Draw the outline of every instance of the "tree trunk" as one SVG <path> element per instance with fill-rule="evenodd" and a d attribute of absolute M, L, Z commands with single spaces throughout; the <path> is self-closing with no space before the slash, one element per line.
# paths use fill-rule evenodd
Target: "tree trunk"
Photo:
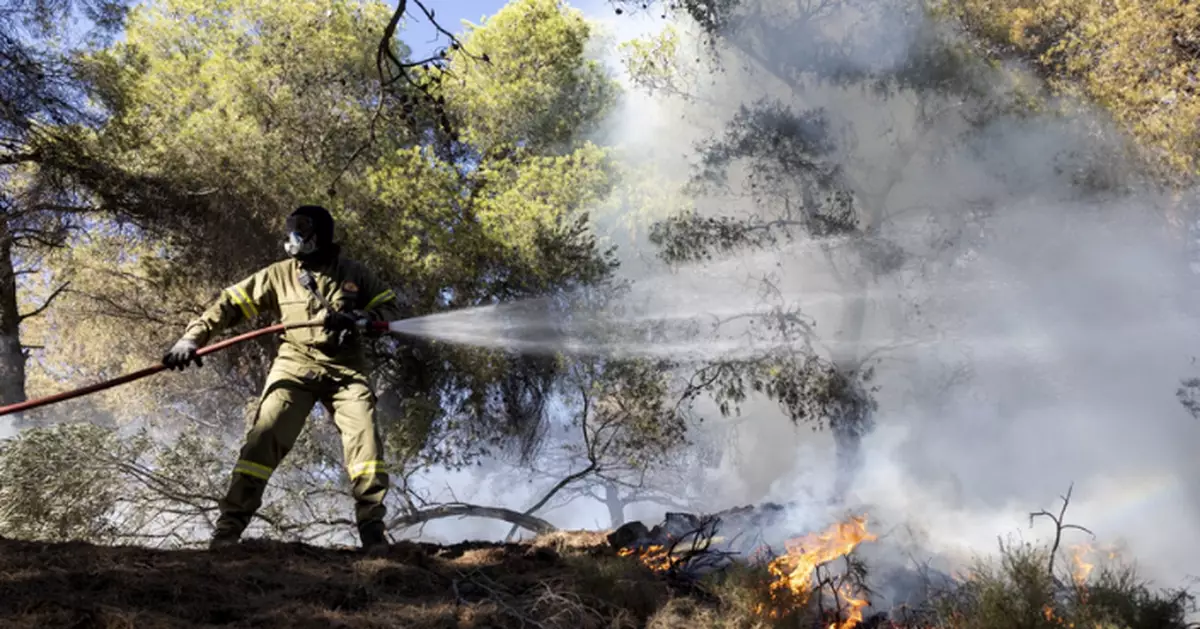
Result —
<path fill-rule="evenodd" d="M 619 489 L 616 484 L 610 481 L 604 481 L 605 499 L 605 504 L 610 515 L 611 527 L 615 529 L 625 524 L 624 513 L 625 503 L 620 494 Z"/>
<path fill-rule="evenodd" d="M 873 429 L 871 410 L 861 405 L 856 406 L 830 423 L 835 443 L 837 467 L 834 490 L 834 501 L 840 502 L 851 487 L 862 464 L 861 449 L 862 438 Z M 872 280 L 852 272 L 845 293 L 854 295 L 843 315 L 841 331 L 845 342 L 834 359 L 835 367 L 853 381 L 858 378 L 857 371 L 862 367 L 863 353 L 862 343 L 866 326 L 866 314 Z M 899 179 L 900 171 L 892 172 L 882 192 L 864 197 L 867 212 L 863 222 L 863 235 L 868 238 L 876 236 L 881 225 L 887 196 Z"/>
<path fill-rule="evenodd" d="M 837 466 L 834 487 L 834 501 L 839 502 L 844 499 L 857 475 L 862 463 L 860 446 L 863 436 L 871 429 L 870 412 L 867 408 L 850 408 L 840 417 L 831 418 L 830 429 L 834 439 Z M 858 377 L 853 373 L 859 366 L 860 356 L 859 345 L 864 331 L 867 305 L 866 285 L 856 292 L 843 318 L 843 330 L 846 335 L 846 351 L 834 360 L 835 367 L 850 380 Z"/>
<path fill-rule="evenodd" d="M 0 219 L 0 405 L 8 405 L 26 401 L 25 381 L 26 356 L 23 351 L 20 336 L 20 325 L 21 321 L 17 296 L 17 281 L 13 261 L 13 244 L 6 219 Z"/>

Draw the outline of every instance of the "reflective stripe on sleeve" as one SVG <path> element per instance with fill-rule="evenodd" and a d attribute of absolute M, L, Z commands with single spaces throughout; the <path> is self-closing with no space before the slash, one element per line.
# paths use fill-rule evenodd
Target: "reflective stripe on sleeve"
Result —
<path fill-rule="evenodd" d="M 367 305 L 365 309 L 370 310 L 382 304 L 395 299 L 396 295 L 392 290 L 388 289 L 374 297 Z"/>
<path fill-rule="evenodd" d="M 226 289 L 232 299 L 239 307 L 248 320 L 258 315 L 258 310 L 253 302 L 245 291 L 237 286 Z"/>

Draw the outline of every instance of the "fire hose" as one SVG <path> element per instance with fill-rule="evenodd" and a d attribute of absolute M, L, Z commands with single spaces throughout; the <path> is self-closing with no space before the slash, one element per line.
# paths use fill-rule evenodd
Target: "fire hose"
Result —
<path fill-rule="evenodd" d="M 168 369 L 166 365 L 160 364 L 142 369 L 114 378 L 68 391 L 18 403 L 0 407 L 0 416 L 11 414 L 87 395 L 141 379 Z M 223 350 L 240 343 L 267 335 L 292 329 L 322 326 L 324 321 L 307 321 L 298 323 L 277 324 L 255 330 L 203 347 L 196 352 L 196 356 L 203 356 Z M 373 321 L 359 325 L 369 331 L 376 332 L 388 332 L 392 326 L 392 322 L 382 321 Z"/>

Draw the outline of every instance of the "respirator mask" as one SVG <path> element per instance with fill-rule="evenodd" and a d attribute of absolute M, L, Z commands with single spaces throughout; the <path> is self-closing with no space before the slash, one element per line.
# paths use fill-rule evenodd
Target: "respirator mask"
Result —
<path fill-rule="evenodd" d="M 292 214 L 287 220 L 288 235 L 283 245 L 285 252 L 290 256 L 295 257 L 312 254 L 317 250 L 316 236 L 313 221 L 309 216 Z"/>

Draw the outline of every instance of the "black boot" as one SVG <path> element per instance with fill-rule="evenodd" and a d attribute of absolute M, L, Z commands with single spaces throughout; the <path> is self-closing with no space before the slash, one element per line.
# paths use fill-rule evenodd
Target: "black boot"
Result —
<path fill-rule="evenodd" d="M 389 549 L 389 543 L 387 537 L 384 523 L 380 521 L 376 521 L 360 524 L 359 529 L 360 538 L 362 545 L 362 549 L 365 554 L 372 556 L 379 556 L 386 555 Z"/>
<path fill-rule="evenodd" d="M 219 550 L 236 546 L 240 543 L 240 532 L 228 529 L 218 529 L 214 534 L 210 540 L 209 545 L 209 550 Z"/>

